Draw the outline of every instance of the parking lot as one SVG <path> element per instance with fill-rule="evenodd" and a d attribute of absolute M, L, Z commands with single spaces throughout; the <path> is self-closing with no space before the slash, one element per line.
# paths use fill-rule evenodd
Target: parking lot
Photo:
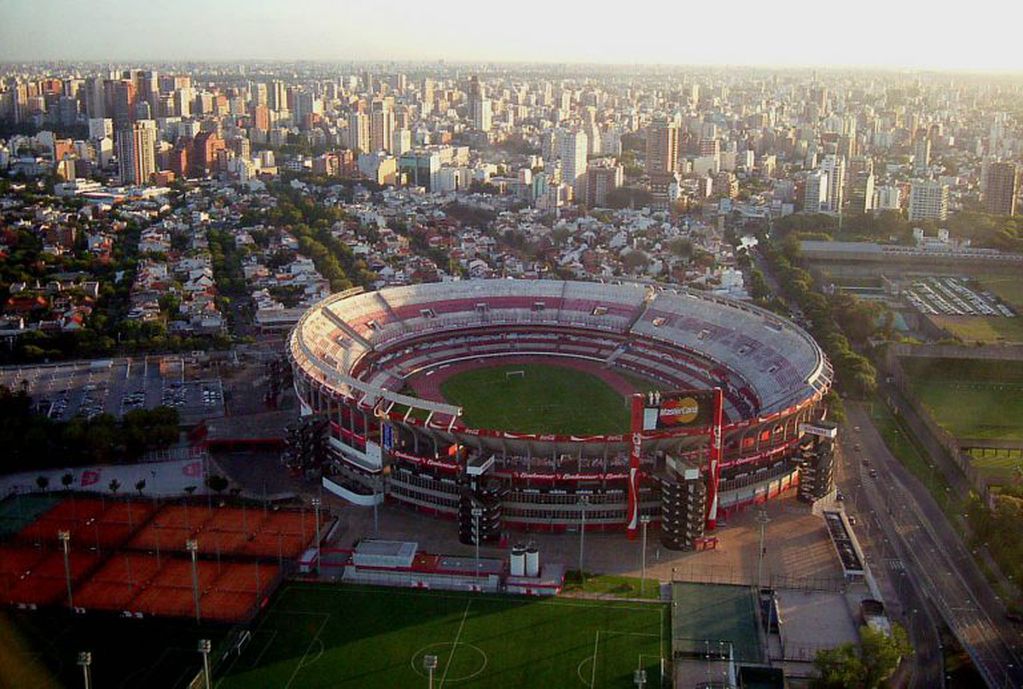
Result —
<path fill-rule="evenodd" d="M 1016 313 L 991 292 L 982 289 L 966 278 L 943 276 L 935 276 L 915 280 L 902 292 L 906 299 L 919 311 L 928 315 L 1016 317 Z"/>
<path fill-rule="evenodd" d="M 89 418 L 104 413 L 119 417 L 132 410 L 166 406 L 177 409 L 185 423 L 224 416 L 224 395 L 220 378 L 193 379 L 186 376 L 185 367 L 176 360 L 169 363 L 159 357 L 147 357 L 139 359 L 114 359 L 33 366 L 8 367 L 0 369 L 0 384 L 16 390 L 24 385 L 38 410 L 56 420 L 66 421 L 77 416 Z"/>

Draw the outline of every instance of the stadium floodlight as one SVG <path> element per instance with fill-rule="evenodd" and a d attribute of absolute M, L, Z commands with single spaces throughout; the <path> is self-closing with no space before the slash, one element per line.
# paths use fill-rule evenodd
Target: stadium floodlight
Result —
<path fill-rule="evenodd" d="M 83 670 L 84 689 L 91 689 L 91 665 L 92 659 L 91 652 L 86 651 L 78 652 L 77 663 Z"/>
<path fill-rule="evenodd" d="M 69 608 L 74 609 L 73 602 L 69 553 L 70 531 L 66 530 L 59 530 L 57 534 L 59 540 L 61 544 L 65 574 L 68 602 Z"/>
<path fill-rule="evenodd" d="M 423 661 L 423 666 L 428 674 L 428 685 L 429 689 L 433 689 L 433 680 L 434 672 L 438 665 L 438 659 L 436 655 L 429 654 L 424 656 Z"/>
<path fill-rule="evenodd" d="M 765 534 L 766 526 L 770 521 L 765 508 L 761 508 L 758 512 L 756 520 L 760 527 L 760 537 L 758 559 L 757 579 L 758 593 L 762 590 L 762 571 L 765 552 Z"/>
<path fill-rule="evenodd" d="M 476 507 L 471 509 L 471 515 L 474 521 L 475 564 L 475 577 L 479 577 L 480 562 L 479 551 L 481 534 L 479 528 L 479 517 L 482 516 L 483 512 L 482 508 Z"/>
<path fill-rule="evenodd" d="M 321 566 L 320 557 L 321 559 L 321 543 L 320 520 L 320 513 L 321 501 L 319 497 L 314 497 L 311 502 L 314 508 L 315 518 L 316 556 L 317 554 L 316 565 L 317 572 L 319 573 Z"/>
<path fill-rule="evenodd" d="M 639 520 L 642 527 L 642 542 L 641 547 L 642 551 L 641 556 L 641 598 L 644 594 L 645 590 L 646 557 L 647 545 L 647 527 L 651 520 L 650 515 L 641 515 Z"/>
<path fill-rule="evenodd" d="M 590 499 L 588 495 L 581 495 L 578 502 L 581 513 L 580 539 L 579 560 L 579 570 L 580 584 L 584 583 L 584 546 L 586 523 L 586 514 Z"/>
<path fill-rule="evenodd" d="M 209 655 L 212 647 L 210 639 L 200 639 L 198 642 L 198 652 L 202 654 L 203 658 L 203 665 L 204 683 L 206 689 L 211 689 L 211 678 L 209 662 Z"/>
<path fill-rule="evenodd" d="M 197 625 L 201 622 L 200 606 L 199 585 L 198 568 L 197 561 L 198 543 L 197 539 L 187 539 L 185 545 L 186 549 L 191 556 L 194 606 Z"/>
<path fill-rule="evenodd" d="M 640 668 L 634 671 L 634 683 L 638 689 L 643 689 L 646 683 L 647 677 L 645 669 Z"/>

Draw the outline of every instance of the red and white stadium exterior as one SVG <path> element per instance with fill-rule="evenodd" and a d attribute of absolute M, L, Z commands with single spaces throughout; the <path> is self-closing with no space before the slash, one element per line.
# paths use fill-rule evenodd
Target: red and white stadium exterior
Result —
<path fill-rule="evenodd" d="M 713 478 L 709 522 L 743 505 L 769 498 L 798 481 L 798 470 L 790 458 L 802 435 L 799 425 L 822 417 L 821 397 L 831 388 L 832 369 L 821 349 L 806 332 L 781 317 L 748 304 L 685 289 L 665 290 L 642 286 L 544 280 L 481 280 L 413 285 L 368 292 L 357 289 L 333 295 L 307 310 L 291 333 L 287 348 L 303 413 L 322 413 L 330 420 L 329 443 L 338 473 L 331 489 L 356 503 L 369 504 L 387 498 L 441 516 L 455 516 L 466 453 L 450 451 L 460 446 L 503 487 L 503 521 L 510 527 L 557 530 L 577 526 L 584 508 L 587 524 L 595 528 L 635 528 L 640 512 L 657 519 L 660 505 L 646 476 L 662 467 L 665 457 L 700 466 Z M 411 381 L 459 362 L 499 363 L 509 357 L 567 361 L 638 374 L 664 390 L 720 390 L 721 420 L 673 428 L 656 428 L 617 435 L 561 436 L 467 427 L 457 406 L 401 394 Z M 709 467 L 717 437 L 719 454 L 716 472 Z M 588 507 L 580 507 L 579 495 L 586 495 Z"/>

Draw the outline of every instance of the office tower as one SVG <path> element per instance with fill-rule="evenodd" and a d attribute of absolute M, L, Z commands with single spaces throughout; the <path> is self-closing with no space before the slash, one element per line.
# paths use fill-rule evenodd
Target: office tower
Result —
<path fill-rule="evenodd" d="M 395 116 L 389 102 L 385 100 L 373 102 L 373 110 L 370 116 L 370 150 L 374 152 L 384 150 L 391 152 L 395 127 Z"/>
<path fill-rule="evenodd" d="M 117 148 L 117 154 L 120 167 L 120 180 L 122 184 L 145 184 L 149 182 L 151 175 L 156 172 L 156 150 L 157 132 L 155 120 L 143 120 L 132 123 L 118 131 Z"/>
<path fill-rule="evenodd" d="M 662 119 L 651 123 L 647 130 L 646 153 L 646 171 L 649 176 L 668 176 L 677 171 L 677 165 L 679 149 L 679 132 L 676 122 L 666 119 Z"/>
<path fill-rule="evenodd" d="M 283 81 L 275 80 L 269 83 L 267 87 L 268 103 L 271 110 L 278 112 L 288 110 L 287 103 L 286 87 Z"/>
<path fill-rule="evenodd" d="M 877 188 L 875 196 L 874 208 L 878 210 L 900 210 L 902 199 L 901 191 L 898 187 L 885 185 Z"/>
<path fill-rule="evenodd" d="M 946 220 L 948 212 L 948 199 L 949 191 L 948 186 L 935 181 L 924 180 L 912 182 L 909 203 L 909 221 L 926 220 Z"/>
<path fill-rule="evenodd" d="M 257 104 L 253 109 L 253 128 L 261 130 L 268 131 L 270 127 L 270 111 L 267 105 L 263 104 Z"/>
<path fill-rule="evenodd" d="M 873 209 L 874 197 L 874 176 L 872 172 L 862 170 L 856 173 L 850 184 L 849 205 L 849 212 L 862 214 Z"/>
<path fill-rule="evenodd" d="M 113 136 L 113 121 L 109 118 L 90 118 L 88 122 L 89 136 L 89 140 L 97 140 Z"/>
<path fill-rule="evenodd" d="M 616 163 L 613 159 L 603 158 L 589 162 L 586 174 L 586 187 L 585 202 L 592 207 L 598 207 L 605 206 L 608 193 L 622 186 L 624 179 L 624 170 L 622 165 Z"/>
<path fill-rule="evenodd" d="M 860 174 L 864 172 L 873 173 L 874 169 L 873 160 L 870 156 L 856 155 L 848 159 L 848 163 L 846 169 L 846 185 L 847 189 L 846 196 L 848 197 L 851 193 L 853 184 Z"/>
<path fill-rule="evenodd" d="M 394 156 L 400 156 L 411 149 L 411 144 L 412 138 L 410 130 L 405 128 L 398 128 L 393 131 L 392 140 L 390 151 Z"/>
<path fill-rule="evenodd" d="M 914 145 L 914 154 L 913 169 L 915 174 L 926 174 L 930 164 L 931 142 L 926 130 L 919 130 Z"/>
<path fill-rule="evenodd" d="M 370 119 L 367 114 L 360 112 L 353 112 L 349 114 L 348 123 L 348 148 L 366 153 L 370 151 L 371 142 L 370 139 Z"/>
<path fill-rule="evenodd" d="M 576 197 L 582 197 L 584 190 L 582 185 L 586 170 L 588 141 L 585 133 L 581 131 L 566 132 L 560 139 L 561 146 L 560 153 L 562 168 L 562 182 L 573 187 Z"/>
<path fill-rule="evenodd" d="M 478 131 L 489 132 L 492 126 L 492 105 L 490 99 L 486 97 L 485 88 L 480 82 L 477 76 L 473 76 L 470 80 L 469 87 L 469 105 L 473 128 Z"/>
<path fill-rule="evenodd" d="M 122 79 L 113 83 L 113 118 L 116 128 L 120 130 L 126 127 L 134 120 L 135 107 L 137 100 L 137 96 L 135 86 L 131 80 Z"/>
<path fill-rule="evenodd" d="M 987 166 L 984 200 L 988 213 L 1000 215 L 1015 215 L 1016 199 L 1019 192 L 1020 178 L 1020 172 L 1018 167 L 1015 163 L 1005 162 L 994 162 Z"/>
<path fill-rule="evenodd" d="M 827 196 L 829 184 L 828 173 L 822 169 L 810 172 L 806 178 L 804 194 L 803 211 L 811 213 L 816 213 L 827 209 Z"/>
<path fill-rule="evenodd" d="M 151 112 L 158 112 L 159 98 L 159 79 L 157 71 L 139 71 L 136 75 L 136 80 L 138 87 L 138 97 L 139 101 L 144 101 L 149 104 Z"/>
<path fill-rule="evenodd" d="M 840 212 L 843 205 L 845 181 L 845 160 L 840 156 L 829 154 L 822 160 L 821 169 L 828 175 L 827 200 L 827 209 L 833 212 Z"/>
<path fill-rule="evenodd" d="M 104 77 L 94 76 L 86 79 L 85 86 L 85 102 L 86 112 L 89 118 L 103 118 L 108 116 L 105 104 Z"/>

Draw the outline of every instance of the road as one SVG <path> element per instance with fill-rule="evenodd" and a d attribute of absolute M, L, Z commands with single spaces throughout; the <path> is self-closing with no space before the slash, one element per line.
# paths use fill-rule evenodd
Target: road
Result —
<path fill-rule="evenodd" d="M 897 555 L 901 564 L 973 658 L 975 665 L 990 688 L 1023 687 L 1023 668 L 1013 647 L 1020 642 L 1019 633 L 1004 616 L 1004 608 L 957 534 L 926 489 L 892 456 L 864 407 L 858 404 L 849 404 L 847 410 L 849 431 L 846 435 L 846 447 L 858 443 L 862 445 L 862 456 L 870 462 L 869 468 L 860 461 L 847 465 L 849 486 L 861 507 L 866 507 Z M 869 476 L 869 469 L 877 469 L 877 479 Z"/>

